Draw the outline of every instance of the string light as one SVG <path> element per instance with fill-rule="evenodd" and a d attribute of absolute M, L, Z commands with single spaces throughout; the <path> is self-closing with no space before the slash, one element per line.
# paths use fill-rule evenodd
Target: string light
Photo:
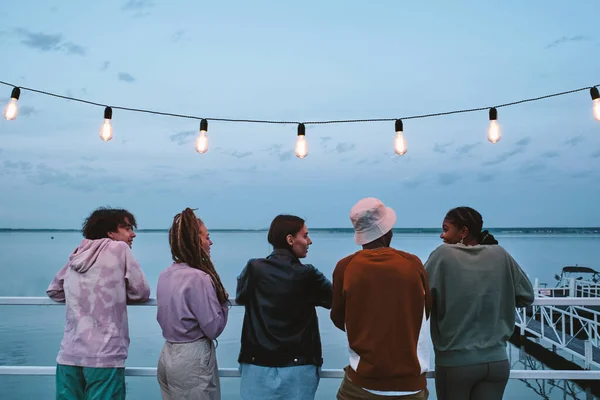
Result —
<path fill-rule="evenodd" d="M 492 143 L 497 143 L 501 138 L 501 132 L 500 127 L 497 120 L 497 112 L 496 108 L 492 107 L 489 111 L 489 118 L 490 122 L 488 130 L 488 140 Z"/>
<path fill-rule="evenodd" d="M 305 125 L 380 122 L 396 121 L 396 136 L 394 142 L 394 152 L 400 155 L 406 154 L 407 148 L 403 132 L 403 125 L 402 120 L 413 119 L 419 119 L 442 116 L 483 111 L 489 109 L 490 124 L 488 130 L 488 140 L 493 143 L 497 143 L 501 138 L 501 133 L 497 118 L 497 108 L 506 107 L 571 94 L 589 89 L 593 102 L 593 113 L 596 120 L 600 121 L 600 94 L 598 90 L 598 85 L 584 87 L 537 97 L 520 100 L 497 105 L 491 108 L 487 107 L 482 107 L 408 116 L 401 119 L 389 118 L 307 121 L 303 122 L 295 121 L 285 121 L 246 119 L 216 118 L 201 118 L 196 116 L 118 106 L 106 107 L 102 104 L 86 100 L 21 86 L 17 86 L 8 82 L 0 81 L 1 84 L 13 87 L 11 98 L 3 113 L 4 117 L 8 120 L 14 120 L 18 113 L 18 101 L 21 89 L 49 96 L 97 106 L 105 107 L 105 120 L 100 133 L 102 140 L 107 141 L 112 139 L 112 129 L 111 122 L 113 109 L 190 119 L 200 120 L 200 132 L 195 145 L 197 151 L 202 154 L 208 150 L 208 140 L 207 136 L 208 120 L 223 122 L 256 123 L 265 124 L 298 124 L 298 134 L 295 153 L 300 158 L 304 158 L 308 155 L 305 133 Z"/>
<path fill-rule="evenodd" d="M 302 159 L 306 157 L 308 153 L 307 144 L 305 136 L 305 126 L 303 123 L 299 123 L 301 124 L 298 124 L 298 133 L 295 150 L 295 153 L 298 158 Z"/>
<path fill-rule="evenodd" d="M 594 116 L 597 121 L 600 121 L 600 95 L 599 91 L 597 87 L 593 87 L 590 89 L 590 93 L 593 101 L 593 112 Z"/>
<path fill-rule="evenodd" d="M 396 134 L 394 142 L 394 150 L 396 154 L 400 155 L 404 155 L 407 151 L 407 146 L 406 141 L 403 135 L 403 123 L 401 119 L 397 119 L 395 122 L 395 130 Z"/>
<path fill-rule="evenodd" d="M 18 102 L 20 95 L 20 90 L 18 87 L 14 87 L 11 94 L 11 98 L 5 108 L 3 114 L 6 120 L 13 120 L 17 117 L 18 113 Z"/>
<path fill-rule="evenodd" d="M 195 148 L 197 152 L 201 154 L 205 153 L 208 149 L 208 139 L 207 134 L 208 126 L 208 122 L 206 119 L 202 119 L 200 123 L 200 130 L 195 143 Z"/>
<path fill-rule="evenodd" d="M 100 138 L 104 141 L 108 141 L 112 139 L 113 135 L 113 133 L 111 123 L 112 115 L 112 111 L 111 107 L 106 107 L 104 113 L 104 122 L 101 128 L 100 133 Z"/>

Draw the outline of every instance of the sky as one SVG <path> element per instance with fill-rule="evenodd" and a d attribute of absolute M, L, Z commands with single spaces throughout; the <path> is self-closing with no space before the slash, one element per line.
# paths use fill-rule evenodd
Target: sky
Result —
<path fill-rule="evenodd" d="M 533 0 L 426 2 L 373 1 L 233 2 L 134 0 L 108 0 L 101 2 L 19 0 L 5 4 L 0 15 L 0 81 L 111 105 L 149 109 L 201 117 L 308 121 L 338 119 L 397 118 L 468 108 L 485 107 L 600 84 L 600 34 L 598 30 L 599 1 L 552 2 Z M 113 140 L 104 143 L 99 137 L 104 108 L 22 91 L 18 119 L 0 122 L 0 228 L 79 228 L 87 215 L 98 206 L 125 207 L 135 214 L 140 229 L 168 228 L 174 215 L 186 207 L 195 208 L 209 228 L 264 229 L 278 213 L 290 213 L 306 218 L 308 228 L 350 227 L 349 210 L 362 197 L 377 197 L 398 213 L 397 228 L 438 227 L 448 209 L 466 204 L 480 211 L 487 227 L 600 227 L 600 122 L 593 120 L 589 91 L 498 109 L 503 138 L 495 145 L 487 141 L 488 111 L 403 121 L 408 151 L 403 157 L 393 154 L 394 122 L 307 125 L 308 158 L 295 158 L 296 125 L 209 122 L 209 151 L 200 155 L 193 149 L 199 121 L 113 110 Z M 0 100 L 4 108 L 12 87 L 0 85 Z"/>

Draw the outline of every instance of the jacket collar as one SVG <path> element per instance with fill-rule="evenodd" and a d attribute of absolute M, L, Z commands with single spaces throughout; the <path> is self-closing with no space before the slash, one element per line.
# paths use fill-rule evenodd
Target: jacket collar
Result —
<path fill-rule="evenodd" d="M 281 257 L 290 259 L 293 263 L 300 263 L 300 261 L 291 250 L 287 249 L 274 249 L 272 253 L 270 254 L 269 258 L 274 257 Z"/>

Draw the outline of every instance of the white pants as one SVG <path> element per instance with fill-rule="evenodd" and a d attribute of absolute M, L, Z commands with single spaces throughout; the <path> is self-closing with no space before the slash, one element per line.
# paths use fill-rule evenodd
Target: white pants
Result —
<path fill-rule="evenodd" d="M 157 374 L 163 400 L 221 400 L 220 383 L 214 343 L 206 337 L 197 341 L 189 343 L 175 343 L 165 342 L 158 364 Z"/>

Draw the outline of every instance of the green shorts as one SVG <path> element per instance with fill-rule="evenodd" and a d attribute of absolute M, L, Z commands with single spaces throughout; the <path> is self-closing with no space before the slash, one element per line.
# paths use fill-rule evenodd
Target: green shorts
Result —
<path fill-rule="evenodd" d="M 124 368 L 96 368 L 72 366 L 57 364 L 56 373 L 56 400 L 124 400 L 126 396 Z"/>

